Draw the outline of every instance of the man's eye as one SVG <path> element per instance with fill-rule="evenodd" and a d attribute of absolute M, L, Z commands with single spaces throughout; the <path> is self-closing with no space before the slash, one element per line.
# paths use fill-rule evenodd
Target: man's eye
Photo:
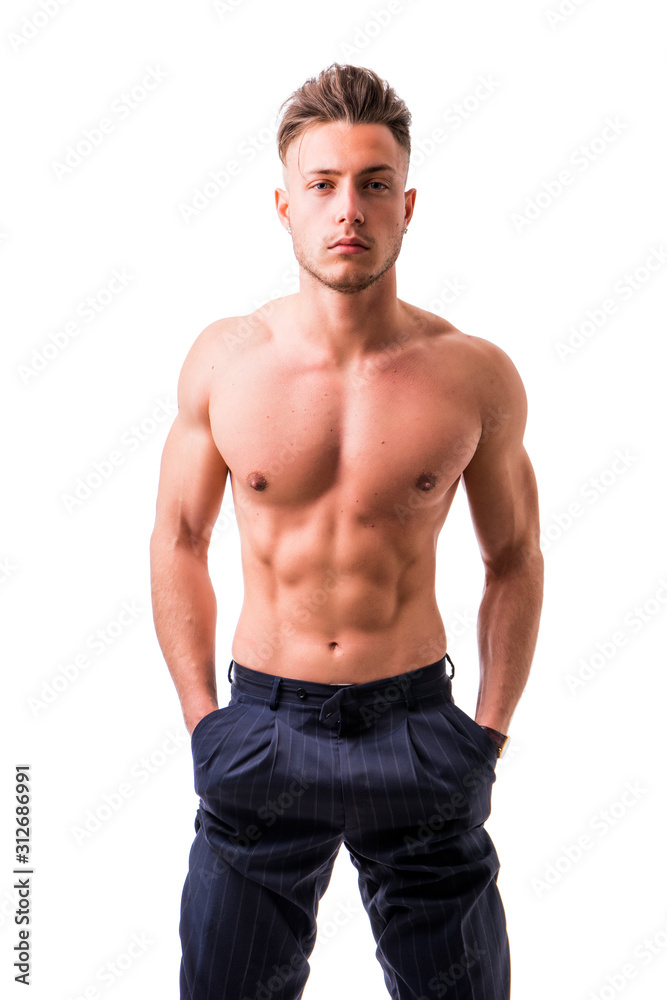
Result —
<path fill-rule="evenodd" d="M 312 187 L 313 190 L 322 190 L 326 187 L 331 185 L 329 182 L 322 181 L 320 182 L 315 182 Z M 376 185 L 375 190 L 388 189 L 388 186 L 382 182 L 376 181 L 371 181 L 368 185 Z"/>

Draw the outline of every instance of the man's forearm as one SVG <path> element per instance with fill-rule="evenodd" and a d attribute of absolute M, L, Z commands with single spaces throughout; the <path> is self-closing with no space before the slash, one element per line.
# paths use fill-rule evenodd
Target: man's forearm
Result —
<path fill-rule="evenodd" d="M 180 700 L 186 727 L 191 733 L 199 718 L 218 707 L 215 671 L 215 632 L 217 609 L 216 599 L 208 571 L 206 555 L 197 554 L 186 541 L 176 543 L 154 534 L 151 540 L 151 583 L 154 619 L 157 636 Z"/>
<path fill-rule="evenodd" d="M 539 550 L 518 566 L 501 573 L 487 573 L 485 589 L 478 617 L 478 637 L 480 668 L 480 683 L 475 718 L 479 724 L 489 726 L 503 733 L 508 731 L 511 718 L 526 685 L 536 645 L 543 594 L 543 559 Z"/>

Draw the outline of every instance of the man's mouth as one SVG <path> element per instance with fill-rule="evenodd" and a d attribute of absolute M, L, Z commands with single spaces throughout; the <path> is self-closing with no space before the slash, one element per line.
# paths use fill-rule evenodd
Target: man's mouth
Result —
<path fill-rule="evenodd" d="M 332 245 L 329 249 L 339 253 L 348 253 L 352 254 L 357 253 L 363 253 L 369 248 L 361 239 L 354 237 L 352 238 L 342 238 Z"/>

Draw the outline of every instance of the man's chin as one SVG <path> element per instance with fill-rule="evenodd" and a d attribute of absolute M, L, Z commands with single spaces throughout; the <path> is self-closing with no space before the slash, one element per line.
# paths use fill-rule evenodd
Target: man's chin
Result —
<path fill-rule="evenodd" d="M 354 294 L 362 292 L 377 283 L 382 277 L 382 275 L 372 275 L 365 278 L 358 278 L 354 280 L 333 280 L 324 282 L 328 287 L 343 294 Z"/>
<path fill-rule="evenodd" d="M 365 290 L 380 281 L 386 272 L 375 272 L 339 274 L 330 273 L 305 267 L 309 274 L 327 288 L 345 294 L 356 294 Z"/>

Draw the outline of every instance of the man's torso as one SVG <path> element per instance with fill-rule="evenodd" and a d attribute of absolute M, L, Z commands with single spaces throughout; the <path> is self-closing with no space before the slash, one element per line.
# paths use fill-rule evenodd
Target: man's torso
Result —
<path fill-rule="evenodd" d="M 443 319 L 402 302 L 406 323 L 397 340 L 342 367 L 294 330 L 291 296 L 268 305 L 251 316 L 215 324 L 208 385 L 211 434 L 228 467 L 240 534 L 245 597 L 232 645 L 233 659 L 256 670 L 328 683 L 359 683 L 417 668 L 444 656 L 447 638 L 435 597 L 435 546 L 462 473 L 478 447 L 492 374 L 485 370 L 481 341 L 461 333 Z"/>

